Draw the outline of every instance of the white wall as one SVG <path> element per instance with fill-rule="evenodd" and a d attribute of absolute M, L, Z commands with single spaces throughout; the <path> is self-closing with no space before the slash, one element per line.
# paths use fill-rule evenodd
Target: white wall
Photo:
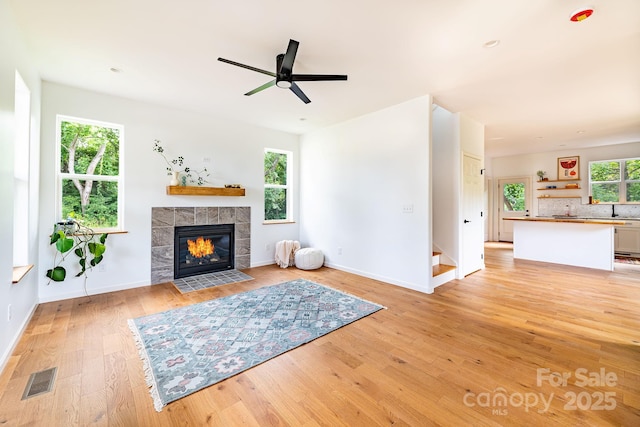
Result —
<path fill-rule="evenodd" d="M 590 161 L 638 157 L 640 156 L 640 142 L 580 149 L 546 152 L 531 154 L 493 158 L 486 163 L 493 183 L 492 191 L 496 192 L 498 179 L 505 177 L 517 177 L 526 176 L 530 177 L 533 184 L 532 197 L 532 216 L 538 216 L 541 209 L 541 203 L 550 203 L 561 199 L 542 200 L 536 199 L 542 192 L 535 190 L 541 186 L 537 181 L 536 171 L 545 170 L 549 179 L 557 179 L 557 161 L 558 157 L 580 156 L 580 189 L 570 192 L 579 195 L 581 199 L 562 199 L 560 205 L 575 204 L 576 212 L 582 215 L 605 216 L 611 211 L 610 205 L 588 205 L 589 190 L 588 185 L 588 165 Z M 640 206 L 629 206 L 621 206 L 619 213 L 628 212 L 630 216 L 635 215 L 640 216 Z M 497 230 L 497 218 L 494 218 L 494 229 Z M 615 211 L 619 211 L 617 204 Z"/>
<path fill-rule="evenodd" d="M 300 241 L 303 245 L 317 247 L 323 251 L 329 266 L 406 287 L 429 292 L 431 241 L 430 231 L 429 154 L 431 98 L 426 96 L 302 136 L 301 151 L 300 207 L 301 217 Z M 412 206 L 414 213 L 403 213 L 403 206 Z"/>
<path fill-rule="evenodd" d="M 13 234 L 13 188 L 14 164 L 14 111 L 15 77 L 16 69 L 20 74 L 31 92 L 31 123 L 32 133 L 30 137 L 30 167 L 29 212 L 23 213 L 29 217 L 29 241 L 28 262 L 37 264 L 38 244 L 37 216 L 38 208 L 38 130 L 40 115 L 40 80 L 34 67 L 29 58 L 28 51 L 19 31 L 14 24 L 13 13 L 6 1 L 0 0 L 0 69 L 0 151 L 0 198 L 2 205 L 0 212 L 0 238 L 3 243 L 0 247 L 0 371 L 5 364 L 37 303 L 37 279 L 39 272 L 37 267 L 25 276 L 23 280 L 17 284 L 12 284 L 13 258 Z M 12 318 L 8 321 L 8 308 L 11 304 Z"/>
<path fill-rule="evenodd" d="M 474 156 L 478 158 L 484 159 L 484 125 L 462 114 L 459 114 L 460 130 L 460 143 L 462 151 L 466 154 Z"/>
<path fill-rule="evenodd" d="M 40 247 L 41 272 L 52 267 L 54 251 L 47 243 L 55 221 L 61 220 L 55 210 L 55 131 L 56 115 L 60 114 L 120 124 L 124 126 L 125 144 L 124 164 L 125 176 L 125 203 L 124 224 L 127 234 L 116 234 L 109 237 L 103 264 L 106 272 L 90 271 L 87 286 L 90 294 L 147 285 L 150 281 L 151 208 L 175 206 L 252 206 L 252 266 L 273 264 L 273 252 L 264 248 L 269 243 L 273 249 L 276 241 L 284 239 L 297 239 L 299 234 L 298 224 L 263 225 L 263 155 L 265 147 L 289 150 L 294 153 L 294 177 L 298 177 L 299 137 L 295 135 L 111 96 L 51 83 L 43 82 L 42 128 L 41 203 L 40 227 L 42 231 Z M 184 156 L 186 164 L 194 168 L 205 166 L 204 157 L 209 157 L 212 162 L 205 165 L 213 172 L 210 179 L 214 187 L 237 182 L 246 188 L 246 197 L 166 196 L 165 188 L 169 181 L 162 158 L 152 150 L 154 139 L 160 139 L 169 157 Z M 49 284 L 45 276 L 40 274 L 40 301 L 49 301 L 84 295 L 82 279 L 70 278 L 63 282 Z M 294 202 L 294 213 L 297 217 L 298 204 Z M 68 263 L 68 269 L 75 271 L 75 265 Z"/>
<path fill-rule="evenodd" d="M 435 248 L 439 250 L 456 265 L 459 265 L 458 253 L 459 217 L 459 206 L 461 187 L 460 180 L 461 176 L 460 161 L 461 156 L 460 133 L 460 115 L 452 113 L 441 107 L 437 107 L 432 114 L 432 180 L 433 206 L 432 210 L 433 220 L 433 241 Z"/>

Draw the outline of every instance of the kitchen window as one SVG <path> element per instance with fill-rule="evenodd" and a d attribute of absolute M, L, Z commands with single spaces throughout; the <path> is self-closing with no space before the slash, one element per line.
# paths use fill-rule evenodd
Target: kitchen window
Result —
<path fill-rule="evenodd" d="M 622 204 L 631 203 L 640 203 L 640 158 L 632 158 L 630 159 L 624 159 L 600 161 L 593 161 L 589 163 L 589 177 L 590 192 L 593 200 L 602 203 Z"/>

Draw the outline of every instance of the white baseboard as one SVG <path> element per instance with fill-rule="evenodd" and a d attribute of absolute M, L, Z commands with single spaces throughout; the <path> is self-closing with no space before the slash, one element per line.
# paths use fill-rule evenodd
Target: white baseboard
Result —
<path fill-rule="evenodd" d="M 275 261 L 273 260 L 269 261 L 265 261 L 253 263 L 251 263 L 250 268 L 259 267 L 264 266 L 271 265 L 275 264 Z"/>
<path fill-rule="evenodd" d="M 325 263 L 325 266 L 354 274 L 376 280 L 397 286 L 429 294 L 434 293 L 432 288 L 419 285 L 394 279 L 387 277 L 377 275 L 354 269 L 331 263 Z"/>
<path fill-rule="evenodd" d="M 9 358 L 15 349 L 27 326 L 34 314 L 38 304 L 34 304 L 31 309 L 29 315 L 25 317 L 20 327 L 10 342 L 10 344 L 0 357 L 0 373 L 2 373 L 8 362 Z"/>
<path fill-rule="evenodd" d="M 100 288 L 93 288 L 89 287 L 87 290 L 89 296 L 130 289 L 147 286 L 151 286 L 150 281 L 145 281 L 141 282 L 138 282 L 114 285 Z M 87 296 L 83 290 L 79 290 L 63 294 L 59 294 L 54 297 L 50 297 L 40 298 L 39 302 L 44 303 L 57 301 Z"/>

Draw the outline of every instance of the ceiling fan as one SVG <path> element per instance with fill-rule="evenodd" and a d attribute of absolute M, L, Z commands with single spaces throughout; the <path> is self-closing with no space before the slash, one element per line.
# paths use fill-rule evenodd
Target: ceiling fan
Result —
<path fill-rule="evenodd" d="M 275 79 L 244 94 L 249 96 L 264 90 L 275 85 L 281 88 L 288 88 L 302 100 L 306 104 L 311 102 L 309 99 L 295 82 L 300 81 L 322 81 L 347 80 L 347 75 L 331 75 L 309 74 L 293 74 L 293 67 L 295 58 L 299 44 L 297 41 L 291 39 L 289 43 L 285 54 L 278 54 L 276 58 L 276 72 L 271 72 L 222 58 L 218 58 L 219 61 L 268 75 L 275 78 Z"/>

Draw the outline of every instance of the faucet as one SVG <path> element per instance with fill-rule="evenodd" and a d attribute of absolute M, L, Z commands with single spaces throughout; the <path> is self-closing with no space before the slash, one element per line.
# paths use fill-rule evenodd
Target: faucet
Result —
<path fill-rule="evenodd" d="M 615 213 L 615 206 L 616 205 L 612 204 L 612 218 L 614 218 L 618 216 L 619 216 L 619 215 Z"/>

